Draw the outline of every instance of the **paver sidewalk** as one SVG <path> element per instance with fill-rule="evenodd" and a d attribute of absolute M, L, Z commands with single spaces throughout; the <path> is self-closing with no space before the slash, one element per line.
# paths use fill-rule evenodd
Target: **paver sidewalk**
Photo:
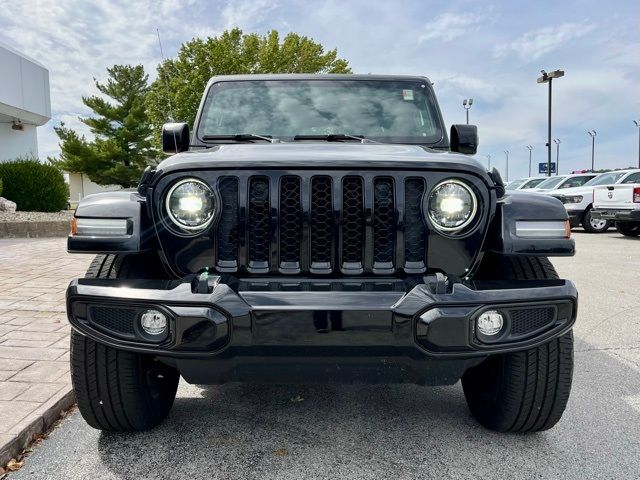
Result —
<path fill-rule="evenodd" d="M 69 372 L 69 328 L 65 312 L 65 289 L 71 279 L 83 275 L 93 257 L 89 255 L 69 255 L 66 251 L 66 238 L 42 240 L 0 240 L 0 467 L 16 455 L 30 442 L 33 435 L 42 432 L 59 417 L 60 411 L 69 407 L 73 402 Z"/>

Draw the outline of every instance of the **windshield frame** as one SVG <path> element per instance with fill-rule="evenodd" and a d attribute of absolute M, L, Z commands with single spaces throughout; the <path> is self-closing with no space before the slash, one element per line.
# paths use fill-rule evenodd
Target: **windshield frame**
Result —
<path fill-rule="evenodd" d="M 416 145 L 439 149 L 449 149 L 449 142 L 441 111 L 431 83 L 426 77 L 410 76 L 360 75 L 341 75 L 284 74 L 282 75 L 245 75 L 214 77 L 210 81 L 201 100 L 194 124 L 191 145 L 194 149 L 203 148 L 209 148 L 216 145 L 227 144 L 249 144 L 253 142 L 219 141 L 204 140 L 204 137 L 212 133 L 202 131 L 201 125 L 205 120 L 205 114 L 213 96 L 213 91 L 218 84 L 228 82 L 244 82 L 297 81 L 308 82 L 312 81 L 337 82 L 353 81 L 378 82 L 410 82 L 424 84 L 424 91 L 428 101 L 428 108 L 432 110 L 432 119 L 439 134 L 439 138 L 430 138 L 426 141 L 394 141 L 380 140 L 390 138 L 417 139 L 421 137 L 371 137 L 373 141 L 381 144 Z M 277 136 L 286 142 L 293 141 L 294 133 L 290 136 Z M 299 140 L 295 142 L 303 142 L 326 143 L 326 140 Z M 249 132 L 264 136 L 266 132 Z M 353 143 L 353 140 L 345 143 Z"/>

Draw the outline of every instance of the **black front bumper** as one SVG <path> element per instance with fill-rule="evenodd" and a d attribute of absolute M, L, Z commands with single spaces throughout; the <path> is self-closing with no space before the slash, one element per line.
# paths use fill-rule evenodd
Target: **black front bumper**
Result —
<path fill-rule="evenodd" d="M 567 210 L 568 217 L 569 217 L 570 224 L 571 228 L 580 226 L 585 212 L 584 210 Z"/>
<path fill-rule="evenodd" d="M 570 330 L 577 314 L 577 292 L 571 281 L 559 280 L 501 282 L 447 287 L 440 277 L 432 276 L 419 281 L 394 279 L 287 280 L 270 278 L 215 284 L 209 293 L 194 293 L 193 283 L 136 280 L 81 279 L 72 281 L 67 290 L 67 309 L 70 322 L 76 330 L 98 342 L 119 349 L 154 355 L 177 368 L 188 382 L 205 384 L 232 381 L 307 381 L 442 384 L 455 383 L 466 369 L 477 364 L 490 354 L 527 349 L 546 342 Z M 138 323 L 139 314 L 151 307 L 169 316 L 168 334 L 156 342 L 143 333 Z M 488 309 L 501 311 L 505 317 L 505 329 L 496 340 L 481 339 L 475 331 L 475 318 Z"/>
<path fill-rule="evenodd" d="M 606 209 L 593 209 L 592 212 L 592 216 L 597 219 L 603 219 L 607 220 L 625 222 L 623 221 L 634 222 L 640 222 L 640 210 Z"/>

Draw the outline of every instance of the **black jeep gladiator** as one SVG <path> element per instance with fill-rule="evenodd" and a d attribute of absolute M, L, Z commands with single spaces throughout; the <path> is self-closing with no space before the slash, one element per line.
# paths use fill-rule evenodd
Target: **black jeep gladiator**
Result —
<path fill-rule="evenodd" d="M 212 78 L 206 88 L 191 135 L 187 124 L 169 123 L 163 129 L 163 149 L 173 155 L 143 174 L 137 191 L 90 194 L 77 206 L 68 243 L 69 252 L 98 254 L 84 278 L 73 280 L 67 289 L 67 312 L 72 326 L 71 363 L 73 386 L 81 414 L 92 427 L 113 431 L 141 430 L 153 427 L 168 416 L 181 375 L 188 383 L 219 384 L 226 382 L 349 382 L 449 385 L 460 380 L 471 412 L 483 426 L 499 431 L 530 432 L 549 429 L 561 418 L 570 393 L 573 365 L 572 327 L 577 315 L 577 291 L 570 281 L 560 279 L 547 257 L 574 255 L 566 210 L 556 198 L 526 193 L 506 193 L 501 177 L 474 159 L 478 141 L 476 126 L 453 125 L 448 136 L 430 81 L 425 77 L 358 75 L 245 75 Z"/>

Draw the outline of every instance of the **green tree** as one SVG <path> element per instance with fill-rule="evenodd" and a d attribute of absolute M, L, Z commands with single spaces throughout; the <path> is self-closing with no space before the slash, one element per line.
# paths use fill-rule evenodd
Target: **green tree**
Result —
<path fill-rule="evenodd" d="M 83 97 L 83 103 L 94 112 L 94 116 L 79 119 L 89 127 L 95 138 L 92 142 L 62 124 L 54 129 L 60 138 L 61 155 L 59 159 L 49 159 L 64 171 L 71 172 L 84 173 L 94 182 L 104 185 L 116 184 L 125 187 L 131 187 L 136 185 L 145 166 L 156 163 L 158 155 L 152 144 L 152 130 L 146 113 L 145 98 L 149 90 L 148 77 L 145 73 L 142 65 L 116 65 L 107 69 L 108 78 L 105 84 L 94 79 L 97 88 L 104 96 Z"/>
<path fill-rule="evenodd" d="M 336 49 L 325 52 L 322 45 L 305 36 L 294 33 L 287 34 L 281 43 L 279 33 L 274 30 L 263 36 L 256 34 L 243 34 L 242 30 L 235 28 L 216 37 L 196 38 L 182 45 L 175 59 L 168 59 L 158 66 L 156 79 L 152 84 L 147 99 L 148 113 L 158 139 L 162 123 L 166 123 L 171 115 L 178 121 L 185 121 L 192 127 L 202 94 L 209 79 L 215 75 L 277 73 L 352 73 L 346 60 L 338 58 Z"/>

